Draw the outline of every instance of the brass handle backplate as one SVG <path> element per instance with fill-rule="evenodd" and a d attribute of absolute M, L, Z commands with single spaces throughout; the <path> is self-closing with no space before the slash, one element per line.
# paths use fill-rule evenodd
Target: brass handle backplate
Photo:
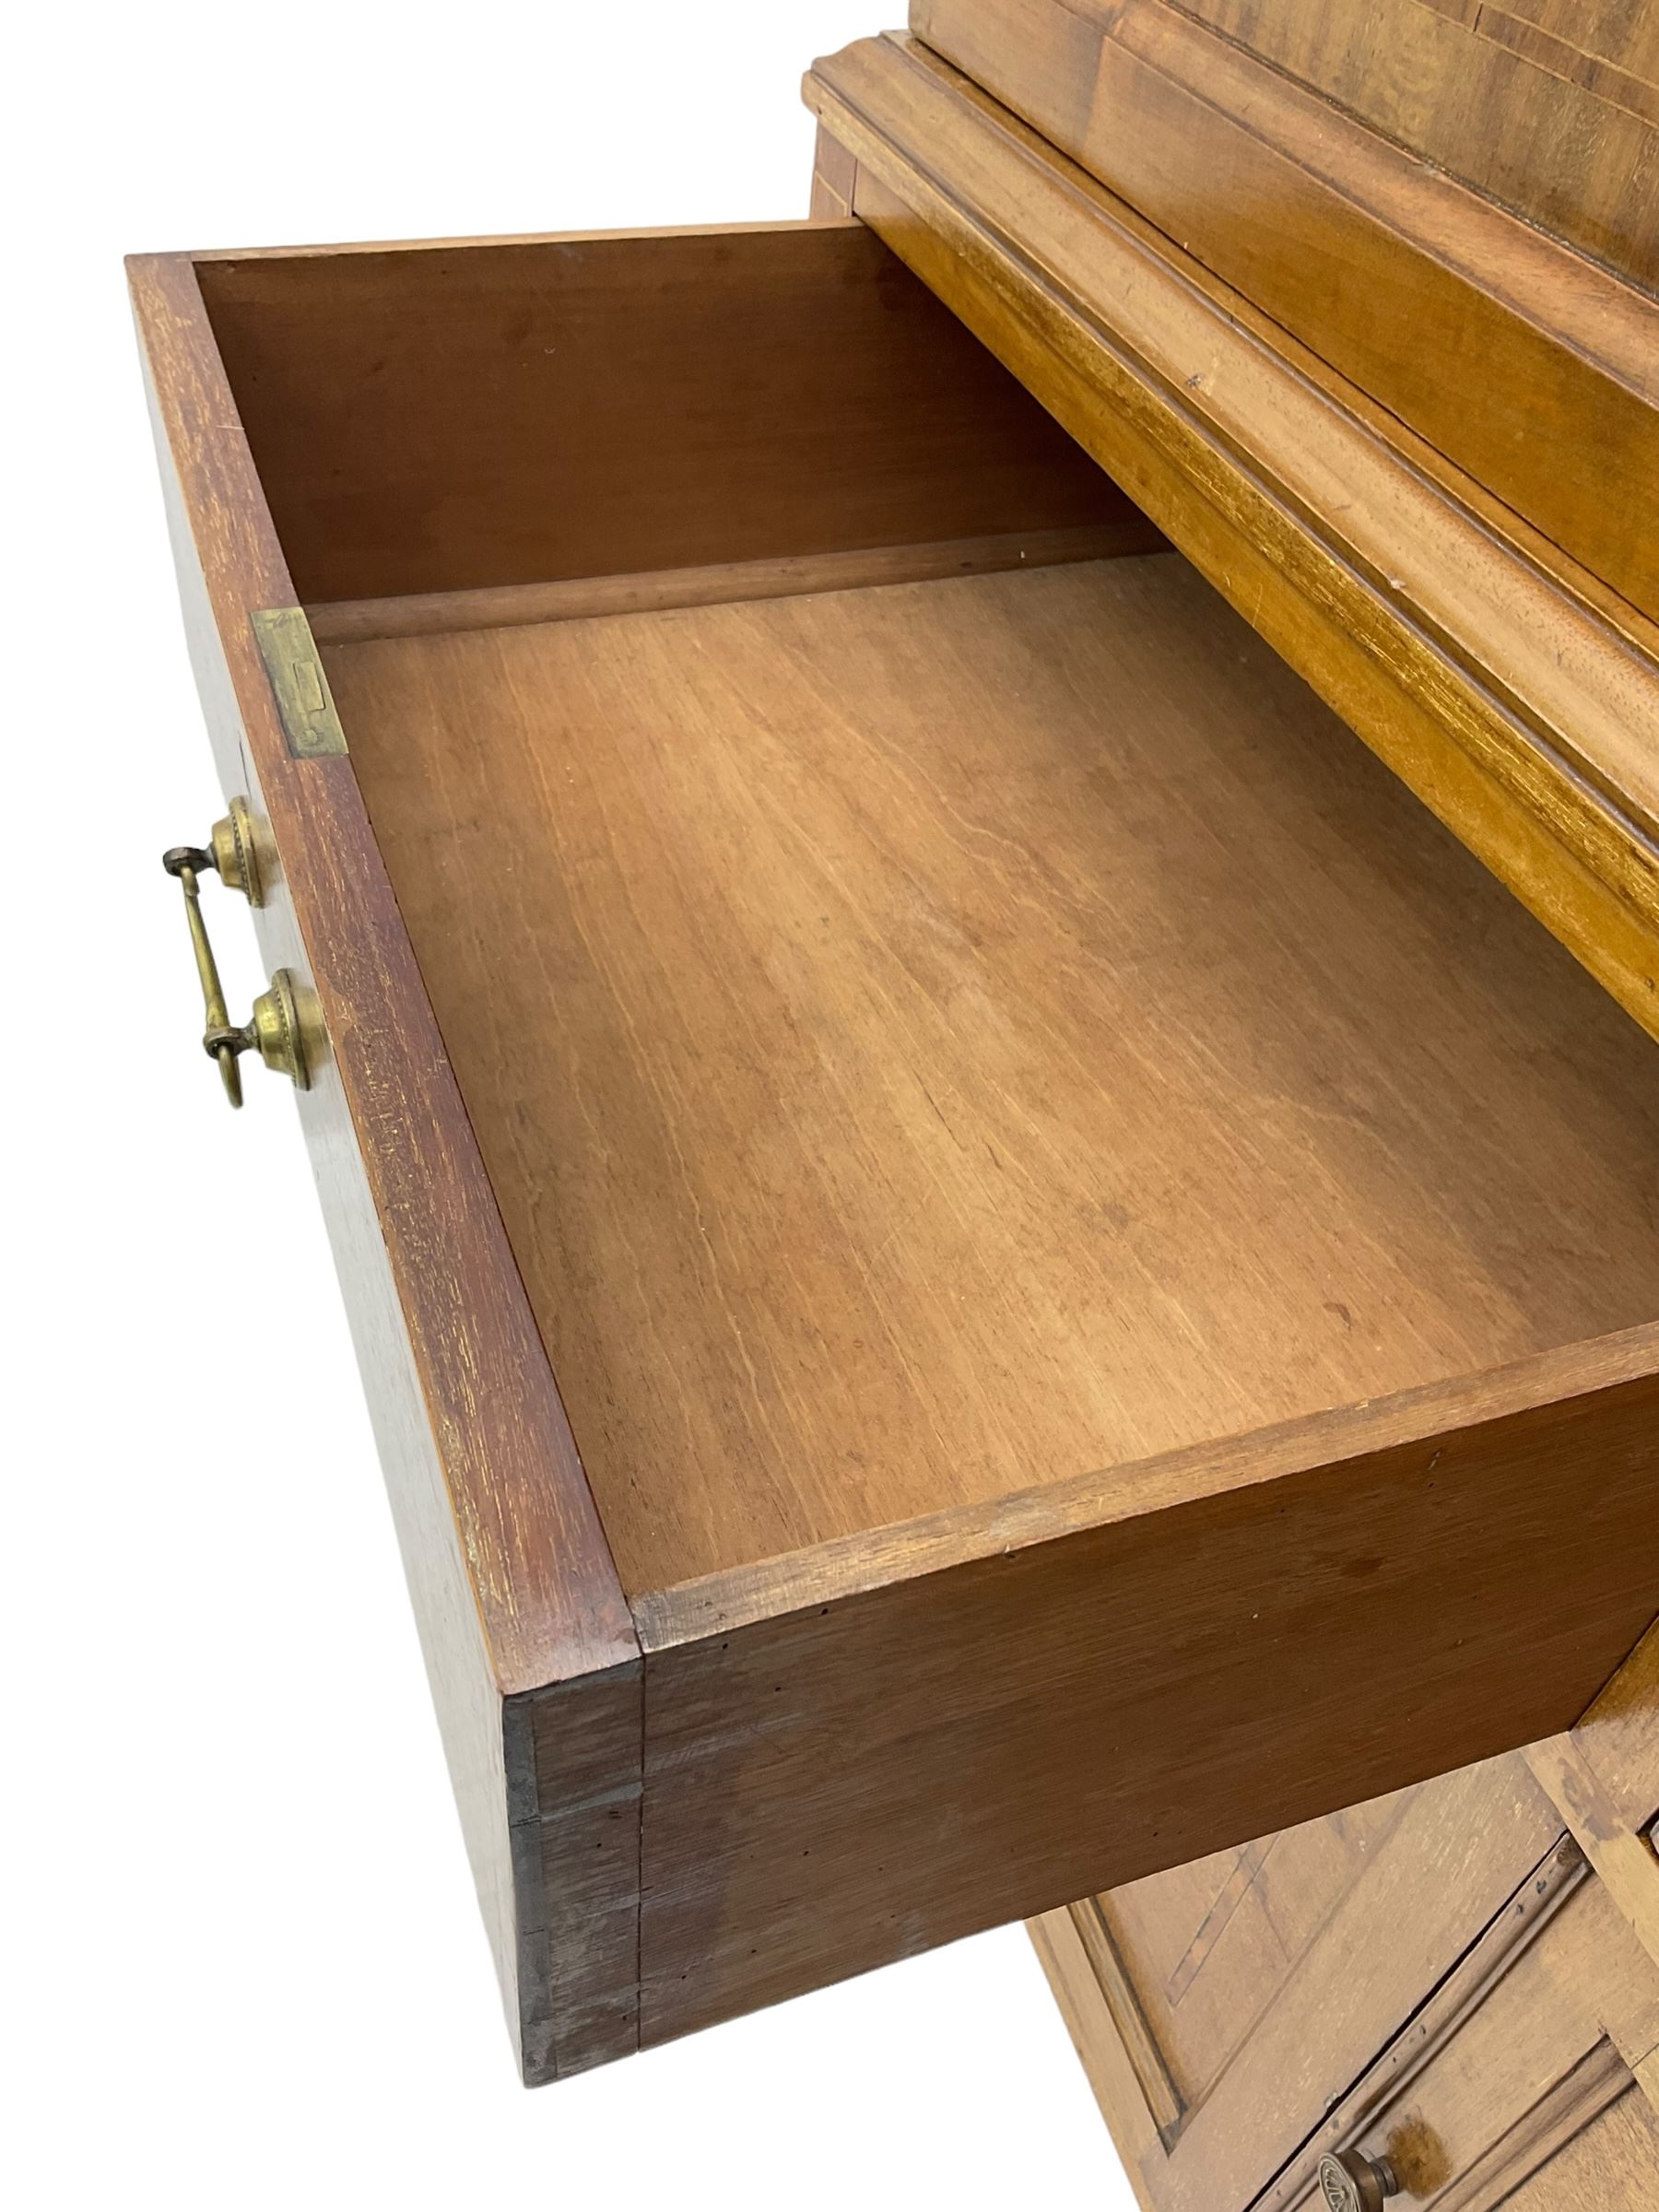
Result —
<path fill-rule="evenodd" d="M 1356 2151 L 1324 2154 L 1318 2167 L 1318 2184 L 1324 2203 L 1330 2212 L 1381 2212 L 1387 2199 L 1398 2193 L 1399 2182 L 1388 2159 L 1372 2159 Z"/>
<path fill-rule="evenodd" d="M 182 884 L 189 932 L 205 1005 L 204 1050 L 217 1062 L 230 1105 L 241 1107 L 242 1095 L 239 1059 L 243 1051 L 255 1050 L 265 1065 L 287 1076 L 301 1089 L 310 1083 L 300 984 L 289 970 L 276 970 L 266 991 L 256 998 L 249 1022 L 240 1027 L 231 1024 L 201 907 L 199 877 L 212 868 L 228 887 L 241 890 L 254 907 L 263 903 L 263 889 L 251 814 L 244 800 L 236 798 L 228 816 L 214 826 L 209 847 L 172 847 L 163 856 L 163 867 Z"/>

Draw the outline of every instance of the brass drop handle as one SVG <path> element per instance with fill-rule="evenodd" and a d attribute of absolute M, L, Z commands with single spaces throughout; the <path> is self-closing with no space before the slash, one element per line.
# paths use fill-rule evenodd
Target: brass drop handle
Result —
<path fill-rule="evenodd" d="M 227 1096 L 235 1109 L 242 1104 L 239 1054 L 255 1049 L 266 1066 L 288 1076 L 302 1089 L 310 1081 L 297 981 L 287 968 L 275 971 L 269 988 L 256 998 L 249 1022 L 240 1028 L 231 1024 L 201 907 L 199 876 L 214 868 L 228 887 L 241 890 L 253 906 L 264 902 L 251 816 L 244 800 L 233 799 L 229 815 L 214 826 L 208 848 L 183 846 L 170 849 L 161 858 L 165 870 L 182 883 L 187 924 L 205 1004 L 204 1050 L 217 1062 Z"/>
<path fill-rule="evenodd" d="M 1323 2155 L 1318 2167 L 1318 2184 L 1328 2212 L 1381 2212 L 1387 2199 L 1398 2194 L 1400 2184 L 1394 2167 L 1386 2158 L 1373 2159 L 1354 2150 Z"/>

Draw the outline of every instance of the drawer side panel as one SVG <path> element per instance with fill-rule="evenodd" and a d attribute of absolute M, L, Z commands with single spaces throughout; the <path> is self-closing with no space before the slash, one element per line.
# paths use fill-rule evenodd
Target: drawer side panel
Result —
<path fill-rule="evenodd" d="M 325 1062 L 298 1101 L 361 1368 L 468 1848 L 512 2029 L 559 2014 L 558 1965 L 529 1942 L 544 1920 L 539 1897 L 514 1877 L 509 1765 L 524 1763 L 505 1736 L 508 1700 L 547 1684 L 637 1680 L 637 1642 L 545 1357 L 367 821 L 348 757 L 299 759 L 289 754 L 248 616 L 255 607 L 293 605 L 293 594 L 185 257 L 154 257 L 129 265 L 168 496 L 187 630 L 224 794 L 243 793 L 269 833 L 267 900 L 253 916 L 267 966 L 288 965 L 317 993 L 330 1043 Z M 531 2075 L 547 2070 L 547 2053 L 525 2043 L 522 2054 Z M 638 1865 L 617 1872 L 632 1912 Z"/>

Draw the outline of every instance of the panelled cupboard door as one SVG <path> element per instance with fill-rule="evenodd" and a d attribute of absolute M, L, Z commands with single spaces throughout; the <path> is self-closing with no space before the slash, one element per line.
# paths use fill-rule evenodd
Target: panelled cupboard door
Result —
<path fill-rule="evenodd" d="M 1156 2212 L 1230 2212 L 1249 2204 L 1474 1941 L 1547 1865 L 1559 1840 L 1560 1820 L 1519 1759 L 1509 1758 L 1397 1794 L 1087 1901 L 1035 1924 L 1038 1947 L 1052 1973 L 1067 1964 L 1061 1997 L 1085 1975 L 1081 2041 L 1115 2030 L 1128 2065 L 1119 2109 L 1143 2101 L 1154 2129 L 1120 2146 Z"/>
<path fill-rule="evenodd" d="M 1659 1868 L 1652 1836 L 1659 1806 L 1659 1635 L 1652 1636 L 1578 1729 L 1563 1737 L 1093 1899 L 1032 1924 L 1033 1936 L 1142 2203 L 1158 2212 L 1324 2212 L 1319 2161 L 1341 2156 L 1392 2181 L 1406 2201 L 1454 2212 L 1486 2212 L 1524 2183 L 1545 2206 L 1570 2174 L 1612 2161 L 1632 2205 L 1659 2206 L 1659 2169 L 1635 2155 L 1651 2138 L 1659 2090 Z"/>

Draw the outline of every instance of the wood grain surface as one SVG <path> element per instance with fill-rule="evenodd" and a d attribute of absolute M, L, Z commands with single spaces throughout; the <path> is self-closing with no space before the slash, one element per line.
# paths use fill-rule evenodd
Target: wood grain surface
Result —
<path fill-rule="evenodd" d="M 1167 557 L 817 597 L 331 649 L 328 666 L 380 839 L 629 1592 L 650 1591 L 865 1530 L 1509 1360 L 1659 1313 L 1659 1121 L 1651 1046 L 1183 563 Z"/>
<path fill-rule="evenodd" d="M 1425 159 L 1650 286 L 1659 282 L 1659 42 L 1654 8 L 1642 0 L 1182 0 L 1186 10 Z"/>
<path fill-rule="evenodd" d="M 1653 2176 L 1659 2171 L 1659 2115 L 1651 2102 L 1634 2090 L 1628 2090 L 1593 2126 L 1573 2136 L 1561 2151 L 1513 2193 L 1501 2198 L 1509 2212 L 1654 2212 L 1659 2197 Z"/>
<path fill-rule="evenodd" d="M 1548 1714 L 1579 1712 L 1650 1620 L 1658 1580 L 1659 1330 L 1649 1328 L 1480 1378 L 1176 1454 L 1098 1483 L 1090 1519 L 1076 1526 L 1053 1491 L 905 1527 L 635 1603 L 646 1656 L 641 2033 L 650 2041 L 1003 1920 L 1019 1897 L 1057 1905 L 1556 1732 Z M 1517 1664 L 1515 1621 L 1526 1621 L 1525 1665 Z"/>
<path fill-rule="evenodd" d="M 1579 1883 L 1559 1912 L 1542 1917 L 1532 1938 L 1513 1945 L 1502 1967 L 1442 2035 L 1418 2037 L 1416 2019 L 1389 2055 L 1397 2059 L 1391 2078 L 1379 2074 L 1367 2084 L 1369 2096 L 1346 2099 L 1346 2145 L 1391 2160 L 1410 2200 L 1444 2212 L 1485 2212 L 1512 2201 L 1510 2192 L 1539 2174 L 1631 2087 L 1631 2072 L 1603 2020 L 1641 2006 L 1652 2030 L 1656 1983 L 1599 1883 Z M 1270 2193 L 1269 2204 L 1324 2212 L 1308 2156 L 1292 2163 L 1290 2187 Z M 1194 2212 L 1213 2212 L 1217 2200 L 1193 2191 L 1185 2199 Z M 1511 1920 L 1526 1901 L 1524 1892 L 1508 1908 Z M 1389 1938 L 1380 1928 L 1372 1939 L 1380 1950 Z"/>
<path fill-rule="evenodd" d="M 1489 2212 L 1631 2089 L 1632 2070 L 1606 2022 L 1636 2027 L 1625 2049 L 1637 2057 L 1653 2030 L 1659 1983 L 1570 1839 L 1551 1845 L 1535 1866 L 1527 1856 L 1554 1828 L 1553 1806 L 1529 1789 L 1524 1762 L 1512 1757 L 1253 1847 L 1263 1868 L 1283 1857 L 1279 1883 L 1262 1905 L 1270 1931 L 1280 1912 L 1318 1906 L 1288 1861 L 1337 1846 L 1357 1817 L 1372 1819 L 1374 1864 L 1362 1854 L 1307 1952 L 1277 1983 L 1266 2006 L 1253 2010 L 1245 1938 L 1210 1994 L 1230 2012 L 1233 2062 L 1174 2127 L 1155 2137 L 1135 2116 L 1137 2085 L 1121 2081 L 1127 2049 L 1097 1986 L 1075 1912 L 1037 1923 L 1039 1947 L 1140 2196 L 1154 2212 L 1316 2212 L 1316 2160 L 1327 2147 L 1355 2148 L 1392 2160 L 1408 2199 L 1444 2212 Z M 1171 1935 L 1179 1927 L 1173 1873 L 1119 1895 L 1111 1904 Z M 1204 2019 L 1169 2019 L 1162 2050 L 1180 2053 L 1206 2031 Z"/>
<path fill-rule="evenodd" d="M 1123 516 L 1130 505 L 1004 370 L 861 223 L 849 221 L 202 261 L 200 282 L 294 582 L 306 602 L 372 598 L 683 569 L 1065 526 Z"/>
<path fill-rule="evenodd" d="M 1410 2066 L 1385 2068 L 1360 2109 L 1397 2109 L 1412 2072 L 1433 2057 L 1584 1877 L 1582 1859 L 1554 1866 L 1560 1823 L 1516 1757 L 1485 1763 L 1131 1885 L 1089 1904 L 1112 1940 L 1159 2060 L 1180 2088 L 1180 2114 L 1154 2137 L 1131 2132 L 1119 2145 L 1145 2201 L 1166 2212 L 1235 2212 L 1262 2193 L 1272 2206 L 1302 2203 L 1317 2150 L 1350 2138 L 1349 2088 L 1411 2021 Z M 1077 1975 L 1064 1993 L 1081 2047 L 1105 2078 L 1112 2070 L 1100 2047 L 1120 2038 L 1117 1993 L 1106 1985 L 1094 1997 Z M 1600 2036 L 1582 2013 L 1563 2024 L 1550 2087 Z M 1058 1957 L 1067 1948 L 1056 1914 L 1039 1924 Z M 1327 2112 L 1336 2114 L 1307 2154 L 1293 2157 Z M 1076 1906 L 1069 1922 L 1086 1932 L 1088 1917 Z M 1438 1993 L 1432 2014 L 1419 2010 L 1430 1993 Z M 1108 2108 L 1115 2133 L 1125 2115 Z"/>
<path fill-rule="evenodd" d="M 1048 112 L 1076 115 L 1098 94 L 1108 109 L 1112 94 L 1093 74 L 1102 35 L 1133 46 L 1148 38 L 1193 44 L 1189 30 L 1205 32 L 1321 100 L 1337 139 L 1348 116 L 1428 170 L 1442 172 L 1652 289 L 1659 280 L 1659 13 L 1648 0 L 912 0 L 911 26 L 921 37 L 1007 98 L 1041 126 Z M 1269 89 L 1248 111 L 1253 121 L 1278 108 Z M 1044 91 L 1030 103 L 1012 89 L 1041 78 Z"/>
<path fill-rule="evenodd" d="M 1111 7 L 1062 0 L 914 0 L 912 28 L 1219 276 L 1650 615 L 1659 613 L 1659 548 L 1633 485 L 1659 483 L 1659 302 L 1413 154 L 1167 0 L 1121 0 Z M 1322 8 L 1324 29 L 1368 18 L 1381 68 L 1390 30 L 1425 15 L 1415 0 L 1386 6 Z M 1535 143 L 1527 153 L 1541 168 L 1550 156 Z"/>

